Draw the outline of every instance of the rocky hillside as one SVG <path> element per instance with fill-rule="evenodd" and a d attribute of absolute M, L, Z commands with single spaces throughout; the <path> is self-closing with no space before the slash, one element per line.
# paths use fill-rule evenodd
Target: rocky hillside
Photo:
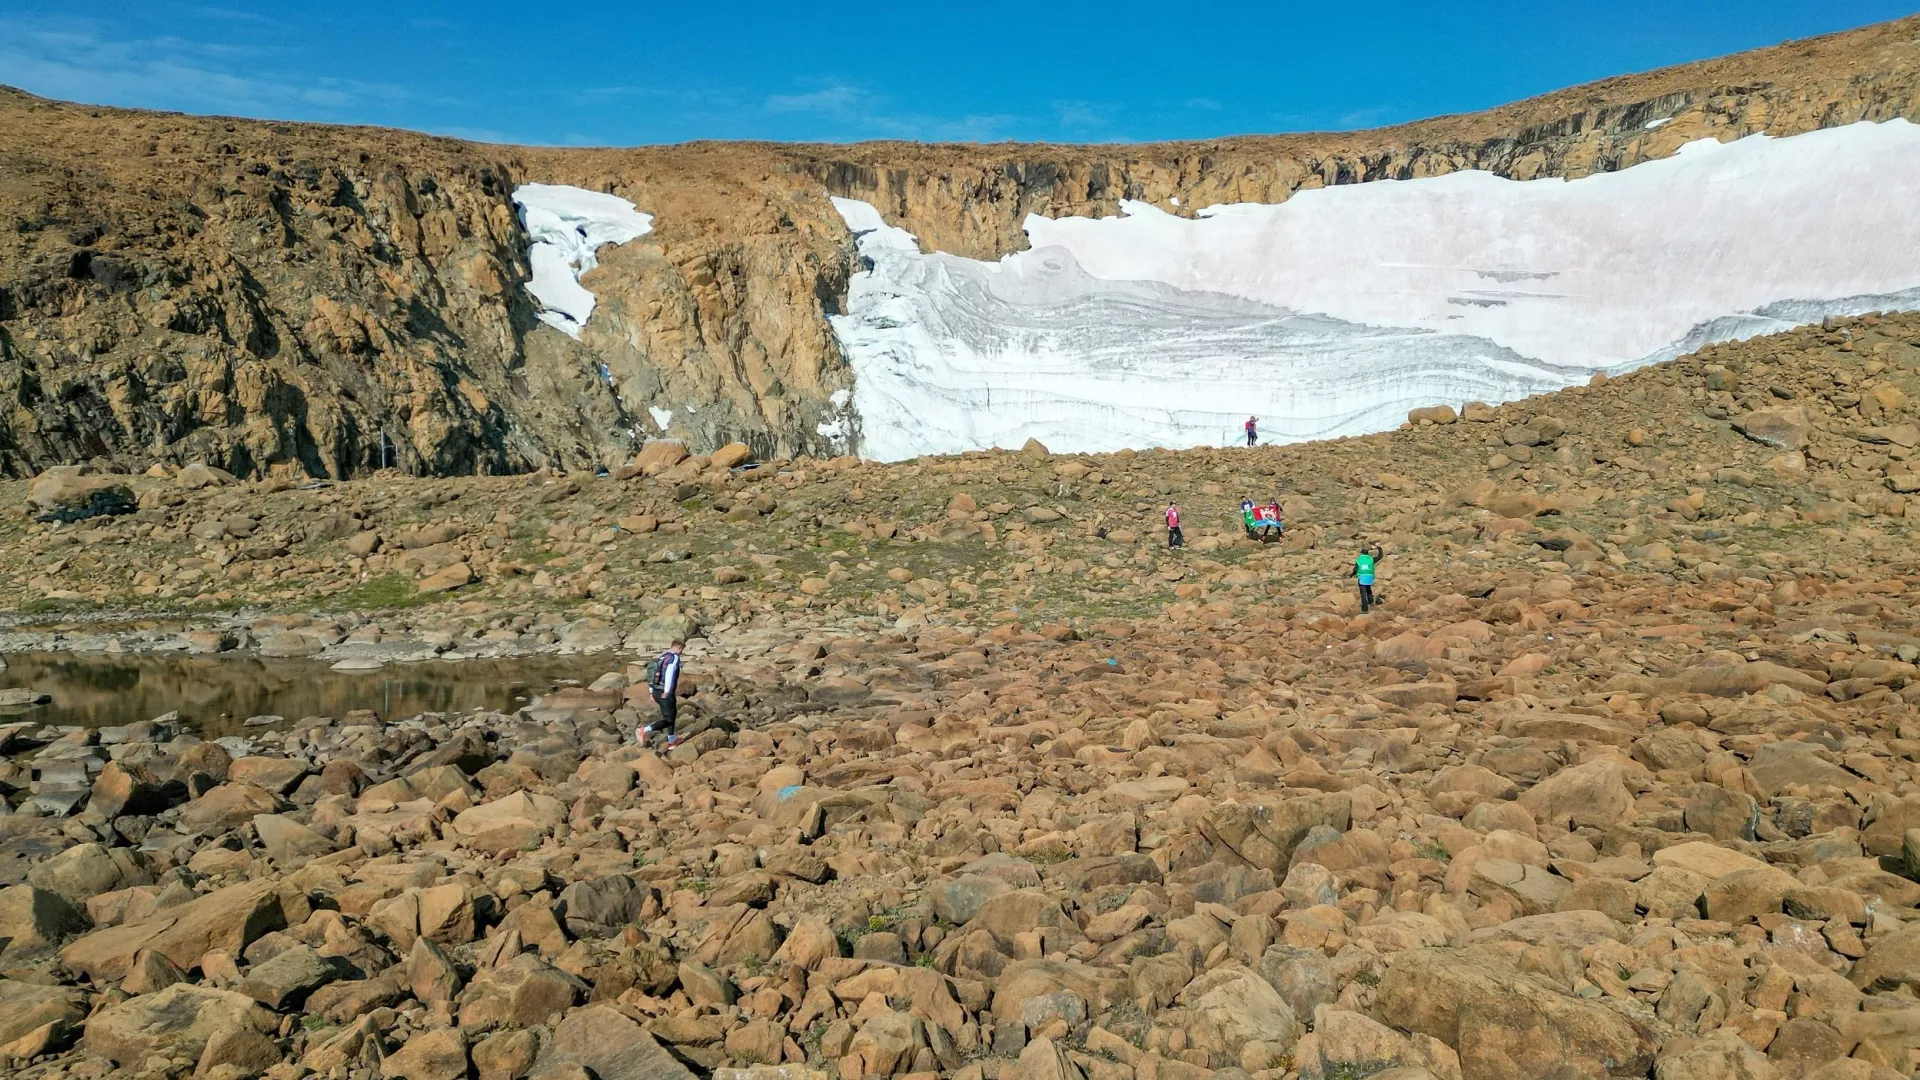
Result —
<path fill-rule="evenodd" d="M 0 376 L 9 406 L 0 416 L 0 471 L 16 476 L 97 457 L 127 468 L 203 461 L 240 473 L 347 477 L 390 463 L 419 475 L 502 473 L 626 460 L 637 437 L 659 434 L 648 405 L 669 402 L 674 433 L 702 451 L 738 439 L 765 456 L 822 451 L 817 424 L 838 414 L 830 399 L 850 379 L 824 319 L 840 306 L 855 257 L 828 193 L 867 199 L 930 246 L 980 257 L 1020 248 L 1025 214 L 1110 214 L 1121 197 L 1192 207 L 1233 200 L 1281 201 L 1300 188 L 1481 168 L 1518 178 L 1583 175 L 1661 156 L 1701 135 L 1788 134 L 1865 119 L 1920 118 L 1920 23 L 1912 19 L 1699 64 L 1606 81 L 1483 113 L 1366 132 L 1119 147 L 703 144 L 623 150 L 559 150 L 477 145 L 404 133 L 87 108 L 0 91 Z M 588 282 L 601 302 L 579 342 L 538 324 L 524 294 L 526 239 L 508 200 L 515 185 L 536 180 L 614 191 L 656 217 L 653 234 L 607 250 Z"/>
<path fill-rule="evenodd" d="M 636 748 L 628 733 L 651 712 L 641 665 L 608 651 L 604 676 L 509 713 L 275 717 L 227 738 L 173 714 L 98 730 L 0 723 L 0 1066 L 18 1080 L 464 1080 L 1541 1080 L 1900 1080 L 1920 1067 L 1920 551 L 1920 314 L 1812 326 L 1503 407 L 1423 412 L 1392 434 L 1288 447 L 1067 457 L 1034 448 L 891 465 L 794 457 L 742 469 L 746 446 L 692 457 L 664 441 L 615 477 L 370 478 L 307 488 L 191 467 L 137 478 L 55 473 L 30 493 L 127 487 L 137 512 L 60 524 L 0 516 L 7 606 L 53 622 L 0 639 L 0 651 L 28 644 L 305 654 L 356 662 L 564 647 L 637 650 L 694 629 L 679 744 Z M 1362 540 L 1384 541 L 1380 608 L 1362 615 L 1342 570 Z M 1240 533 L 1240 494 L 1282 498 L 1289 537 L 1264 545 Z M 1187 507 L 1191 547 L 1169 552 L 1153 526 L 1167 498 Z M 31 485 L 10 481 L 0 495 L 17 512 Z"/>

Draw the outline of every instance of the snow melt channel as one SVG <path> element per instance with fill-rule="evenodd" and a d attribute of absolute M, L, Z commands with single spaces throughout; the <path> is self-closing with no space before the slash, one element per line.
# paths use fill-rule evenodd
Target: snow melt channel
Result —
<path fill-rule="evenodd" d="M 1920 307 L 1920 126 L 1898 120 L 1857 124 L 1790 137 L 1694 142 L 1674 157 L 1576 180 L 1509 181 L 1480 171 L 1299 192 L 1285 204 L 1210 206 L 1190 220 L 1132 201 L 1114 218 L 1026 219 L 1031 249 L 991 263 L 920 251 L 916 240 L 860 201 L 834 199 L 871 270 L 856 274 L 833 329 L 852 367 L 863 454 L 885 460 L 1021 443 L 1031 436 L 1062 452 L 1234 442 L 1250 413 L 1270 442 L 1390 430 L 1412 407 L 1469 400 L 1508 401 L 1680 355 L 1707 343 L 1768 333 L 1833 315 Z"/>
<path fill-rule="evenodd" d="M 538 318 L 577 339 L 595 306 L 596 297 L 579 283 L 581 275 L 597 266 L 597 251 L 603 244 L 622 244 L 650 233 L 653 216 L 636 210 L 632 203 L 616 196 L 565 185 L 527 184 L 516 187 L 513 196 L 530 241 L 528 255 L 532 278 L 525 288 L 542 306 Z"/>

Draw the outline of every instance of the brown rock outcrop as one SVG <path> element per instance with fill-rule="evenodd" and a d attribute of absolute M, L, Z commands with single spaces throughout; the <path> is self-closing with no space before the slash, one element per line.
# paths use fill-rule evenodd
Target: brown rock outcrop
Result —
<path fill-rule="evenodd" d="M 1853 121 L 1920 117 L 1920 51 L 1911 19 L 1696 64 L 1608 80 L 1484 112 L 1370 131 L 1112 147 L 1032 146 L 694 144 L 618 151 L 487 146 L 407 133 L 99 109 L 0 92 L 0 220 L 15 221 L 0 249 L 0 386 L 20 407 L 0 424 L 0 472 L 17 476 L 102 455 L 143 470 L 152 459 L 219 466 L 237 474 L 360 475 L 388 464 L 416 474 L 490 473 L 624 461 L 656 429 L 649 406 L 671 409 L 670 433 L 705 451 L 738 440 L 760 457 L 828 450 L 817 424 L 838 414 L 829 397 L 851 380 L 825 319 L 840 308 L 855 257 L 828 194 L 864 199 L 931 248 L 984 258 L 1023 248 L 1025 215 L 1108 215 L 1126 198 L 1189 208 L 1234 201 L 1280 202 L 1299 189 L 1481 169 L 1516 178 L 1590 175 L 1665 156 L 1693 138 L 1795 133 Z M 526 238 L 509 199 L 527 181 L 566 183 L 618 194 L 655 216 L 655 233 L 603 251 L 588 284 L 600 303 L 578 342 L 538 322 L 526 293 Z"/>

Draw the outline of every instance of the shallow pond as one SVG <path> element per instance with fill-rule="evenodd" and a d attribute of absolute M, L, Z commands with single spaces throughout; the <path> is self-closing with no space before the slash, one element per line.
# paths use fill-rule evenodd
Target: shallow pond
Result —
<path fill-rule="evenodd" d="M 242 733 L 248 718 L 275 714 L 290 721 L 313 715 L 340 717 L 353 710 L 371 710 L 386 720 L 422 713 L 490 709 L 510 711 L 566 680 L 588 682 L 608 672 L 622 670 L 626 661 L 615 653 L 389 664 L 372 672 L 334 671 L 325 661 L 263 658 L 244 655 L 14 653 L 4 656 L 7 667 L 0 675 L 0 688 L 28 688 L 51 696 L 52 702 L 32 708 L 0 710 L 0 723 L 23 719 L 54 725 L 111 726 L 146 720 L 173 711 L 204 737 Z"/>

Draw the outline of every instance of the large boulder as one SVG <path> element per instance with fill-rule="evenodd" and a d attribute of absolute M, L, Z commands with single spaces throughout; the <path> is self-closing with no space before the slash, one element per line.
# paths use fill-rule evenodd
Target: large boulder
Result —
<path fill-rule="evenodd" d="M 337 970 L 334 964 L 304 944 L 295 944 L 252 966 L 233 989 L 267 1007 L 278 1010 L 301 1001 L 313 990 L 333 980 Z"/>
<path fill-rule="evenodd" d="M 165 788 L 141 769 L 129 767 L 118 761 L 108 761 L 95 778 L 89 800 L 89 808 L 109 819 L 125 814 L 143 815 L 157 813 L 167 808 L 171 801 Z"/>
<path fill-rule="evenodd" d="M 678 440 L 661 439 L 648 442 L 635 457 L 632 463 L 641 475 L 648 477 L 655 476 L 687 459 L 690 455 L 684 443 Z"/>
<path fill-rule="evenodd" d="M 295 757 L 251 755 L 233 759 L 229 766 L 227 779 L 232 782 L 249 784 L 274 794 L 283 796 L 292 792 L 309 773 L 311 766 L 303 759 Z"/>
<path fill-rule="evenodd" d="M 1237 859 L 1255 867 L 1282 873 L 1288 868 L 1295 848 L 1313 827 L 1322 825 L 1343 833 L 1351 824 L 1352 798 L 1344 793 L 1326 793 L 1279 800 L 1255 802 L 1229 802 L 1213 807 L 1199 824 L 1203 833 L 1216 847 L 1218 854 Z"/>
<path fill-rule="evenodd" d="M 229 782 L 220 785 L 182 807 L 179 812 L 179 822 L 185 828 L 204 833 L 223 832 L 251 821 L 257 815 L 271 813 L 280 807 L 279 799 L 271 793 L 255 785 L 237 782 Z"/>
<path fill-rule="evenodd" d="M 1756 1050 L 1733 1030 L 1721 1029 L 1675 1053 L 1663 1055 L 1655 1070 L 1655 1080 L 1772 1080 L 1783 1075 L 1765 1055 Z M 1801 1075 L 1796 1069 L 1790 1075 Z"/>
<path fill-rule="evenodd" d="M 136 508 L 136 498 L 125 477 L 92 473 L 87 466 L 54 466 L 42 473 L 29 484 L 27 495 L 30 502 L 43 510 L 56 512 L 86 510 L 111 513 L 130 512 Z"/>
<path fill-rule="evenodd" d="M 67 936 L 88 929 L 91 925 L 86 915 L 64 897 L 28 884 L 0 889 L 0 957 L 13 961 L 47 952 Z"/>
<path fill-rule="evenodd" d="M 1064 991 L 1073 993 L 1088 1003 L 1093 1012 L 1103 1011 L 1126 992 L 1125 977 L 1110 970 L 1070 961 L 1027 959 L 1009 963 L 993 985 L 992 1010 L 996 1016 L 1020 1016 L 1025 1003 L 1030 999 Z"/>
<path fill-rule="evenodd" d="M 910 1071 L 915 1052 L 925 1042 L 924 1027 L 918 1019 L 910 1014 L 892 1010 L 877 1010 L 863 1022 L 848 1045 L 848 1056 L 859 1060 L 861 1075 L 882 1077 Z"/>
<path fill-rule="evenodd" d="M 339 844 L 305 825 L 285 816 L 274 814 L 260 814 L 253 818 L 255 833 L 271 859 L 282 868 L 291 868 L 319 856 L 331 853 L 339 849 Z"/>
<path fill-rule="evenodd" d="M 955 925 L 964 925 L 972 921 L 984 904 L 995 897 L 1013 891 L 1013 887 L 1002 880 L 975 874 L 963 874 L 935 884 L 931 891 L 931 906 L 935 916 Z"/>
<path fill-rule="evenodd" d="M 1678 687 L 1688 693 L 1727 697 L 1733 697 L 1760 692 L 1774 685 L 1783 685 L 1808 694 L 1825 694 L 1826 682 L 1804 671 L 1767 661 L 1750 661 L 1737 664 L 1714 664 L 1697 666 L 1681 672 L 1677 679 Z"/>
<path fill-rule="evenodd" d="M 1689 799 L 1684 810 L 1684 823 L 1689 831 L 1708 834 L 1721 841 L 1754 840 L 1760 817 L 1759 806 L 1752 796 L 1709 783 L 1700 785 Z"/>
<path fill-rule="evenodd" d="M 1884 937 L 1878 938 L 1852 969 L 1851 978 L 1855 985 L 1869 991 L 1890 991 L 1905 987 L 1920 990 L 1920 922 L 1913 922 Z"/>
<path fill-rule="evenodd" d="M 576 881 L 563 890 L 558 898 L 563 906 L 566 926 L 575 937 L 611 937 L 621 928 L 637 920 L 649 893 L 630 876 L 615 874 L 587 881 Z"/>
<path fill-rule="evenodd" d="M 591 1005 L 574 1011 L 554 1027 L 551 1039 L 545 1040 L 533 1070 L 534 1075 L 561 1075 L 559 1069 L 567 1064 L 584 1068 L 599 1080 L 694 1080 L 694 1074 L 633 1020 L 609 1005 Z"/>
<path fill-rule="evenodd" d="M 1290 1006 L 1267 981 L 1245 968 L 1232 968 L 1204 974 L 1182 991 L 1179 1001 L 1190 1007 L 1196 1018 L 1196 1034 L 1203 1045 L 1223 1047 L 1232 1061 L 1238 1061 L 1242 1049 L 1248 1041 L 1261 1041 L 1278 1054 L 1290 1054 L 1304 1030 Z"/>
<path fill-rule="evenodd" d="M 150 948 L 186 971 L 197 967 L 205 953 L 217 949 L 238 957 L 251 942 L 271 931 L 285 928 L 286 919 L 274 881 L 253 881 L 217 890 L 185 904 L 162 911 L 136 922 L 94 931 L 72 941 L 60 951 L 60 958 L 69 968 L 86 973 L 98 983 L 125 977 L 137 952 Z"/>
<path fill-rule="evenodd" d="M 85 843 L 70 847 L 34 867 L 26 877 L 30 883 L 78 905 L 86 903 L 89 898 L 138 885 L 151 884 L 154 879 L 149 869 L 138 854 L 127 848 L 109 848 L 97 843 Z"/>
<path fill-rule="evenodd" d="M 676 640 L 689 640 L 699 631 L 699 624 L 693 616 L 682 613 L 655 615 L 643 621 L 628 634 L 621 645 L 627 651 L 651 652 L 664 648 Z"/>
<path fill-rule="evenodd" d="M 1767 868 L 1769 864 L 1738 851 L 1705 841 L 1691 841 L 1663 848 L 1653 854 L 1652 862 L 1656 868 L 1678 868 L 1701 876 L 1711 881 L 1742 871 Z"/>
<path fill-rule="evenodd" d="M 1059 899 L 1040 889 L 1020 889 L 1000 894 L 981 904 L 968 926 L 973 929 L 986 930 L 1004 948 L 1013 949 L 1019 936 L 1044 927 L 1059 927 L 1069 922 Z"/>
<path fill-rule="evenodd" d="M 1787 451 L 1800 451 L 1807 447 L 1812 429 L 1812 423 L 1806 410 L 1798 405 L 1754 410 L 1734 420 L 1732 425 L 1744 435 L 1757 442 Z"/>
<path fill-rule="evenodd" d="M 746 443 L 734 442 L 716 449 L 710 456 L 710 462 L 714 467 L 731 469 L 752 461 L 754 456 L 750 447 Z"/>
<path fill-rule="evenodd" d="M 55 1044 L 65 1042 L 76 1027 L 88 1014 L 86 993 L 76 988 L 42 985 L 0 978 L 0 1057 L 29 1058 L 44 1053 Z"/>
<path fill-rule="evenodd" d="M 1313 1033 L 1300 1040 L 1291 1056 L 1303 1080 L 1337 1080 L 1341 1078 L 1387 1075 L 1389 1070 L 1413 1069 L 1423 1072 L 1434 1066 L 1430 1075 L 1458 1075 L 1458 1060 L 1451 1050 L 1430 1036 L 1400 1034 L 1362 1014 L 1329 1006 L 1315 1012 Z"/>
<path fill-rule="evenodd" d="M 1543 868 L 1496 857 L 1484 857 L 1473 863 L 1468 873 L 1468 891 L 1485 900 L 1503 899 L 1524 916 L 1535 916 L 1555 911 L 1572 887 L 1568 882 Z"/>
<path fill-rule="evenodd" d="M 465 993 L 459 1019 L 462 1027 L 483 1026 L 526 1027 L 548 1022 L 565 1013 L 587 988 L 579 979 L 550 965 L 535 954 L 523 953 L 499 966 L 480 970 Z"/>
<path fill-rule="evenodd" d="M 189 490 L 230 485 L 236 482 L 235 476 L 227 471 L 202 463 L 191 463 L 181 468 L 173 478 L 175 486 Z"/>
<path fill-rule="evenodd" d="M 517 791 L 489 802 L 462 811 L 451 822 L 452 831 L 469 847 L 486 852 L 509 852 L 537 847 L 567 815 L 566 805 L 548 795 Z"/>
<path fill-rule="evenodd" d="M 1564 994 L 1536 975 L 1523 972 L 1497 958 L 1499 954 L 1470 950 L 1418 949 L 1396 955 L 1376 991 L 1375 1018 L 1403 1031 L 1431 1036 L 1457 1050 L 1464 1080 L 1537 1080 L 1566 1066 L 1586 1077 L 1644 1078 L 1652 1066 L 1656 1043 L 1652 1034 L 1602 1005 Z"/>
<path fill-rule="evenodd" d="M 181 982 L 154 993 L 137 996 L 107 1007 L 88 1019 L 81 1046 L 86 1051 L 123 1065 L 138 1066 L 155 1056 L 198 1060 L 210 1039 L 225 1029 L 241 1029 L 264 1033 L 277 1029 L 277 1019 L 245 995 Z"/>
<path fill-rule="evenodd" d="M 397 1051 L 387 1056 L 381 1064 L 382 1076 L 390 1080 L 465 1080 L 468 1074 L 468 1050 L 464 1033 L 457 1027 L 444 1027 L 416 1033 Z"/>
<path fill-rule="evenodd" d="M 1286 1001 L 1296 1017 L 1311 1017 L 1319 1006 L 1332 1003 L 1337 997 L 1342 986 L 1336 976 L 1332 960 L 1318 949 L 1279 944 L 1268 947 L 1258 963 L 1259 973 Z"/>
<path fill-rule="evenodd" d="M 1829 759 L 1835 755 L 1812 743 L 1795 739 L 1761 745 L 1754 750 L 1748 764 L 1748 769 L 1762 792 L 1769 797 L 1775 795 L 1792 786 L 1847 788 L 1857 782 L 1856 776 Z"/>
<path fill-rule="evenodd" d="M 1624 782 L 1624 768 L 1617 762 L 1603 759 L 1561 770 L 1521 794 L 1518 801 L 1537 821 L 1561 828 L 1588 825 L 1602 827 L 1619 822 L 1632 814 L 1634 799 Z"/>

